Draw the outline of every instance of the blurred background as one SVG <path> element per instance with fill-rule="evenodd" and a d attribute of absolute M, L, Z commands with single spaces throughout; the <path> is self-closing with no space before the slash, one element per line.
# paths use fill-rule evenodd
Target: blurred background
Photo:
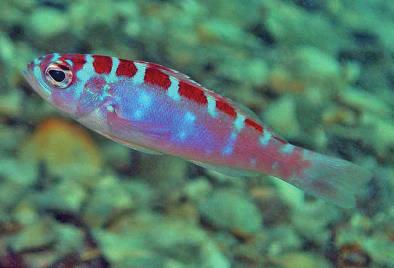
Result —
<path fill-rule="evenodd" d="M 248 0 L 153 0 L 119 1 L 1 0 L 0 5 L 0 267 L 161 267 L 170 268 L 193 267 L 221 268 L 232 267 L 394 267 L 394 33 L 394 2 L 383 0 Z M 356 209 L 345 210 L 315 199 L 288 185 L 266 176 L 254 178 L 230 178 L 218 175 L 176 158 L 145 155 L 110 141 L 80 126 L 50 106 L 29 88 L 19 73 L 32 58 L 52 52 L 94 53 L 155 62 L 186 73 L 205 86 L 231 98 L 255 111 L 267 125 L 294 144 L 351 161 L 375 171 L 375 176 L 358 201 Z"/>

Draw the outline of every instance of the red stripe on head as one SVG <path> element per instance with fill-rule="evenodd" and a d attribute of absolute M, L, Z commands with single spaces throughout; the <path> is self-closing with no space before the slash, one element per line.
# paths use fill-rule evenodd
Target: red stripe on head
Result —
<path fill-rule="evenodd" d="M 85 55 L 81 54 L 65 54 L 59 59 L 62 60 L 71 60 L 71 61 L 73 64 L 73 71 L 76 72 L 83 68 L 83 67 L 86 62 L 86 60 Z"/>
<path fill-rule="evenodd" d="M 118 69 L 117 67 L 116 74 L 117 76 L 121 76 L 132 77 L 136 74 L 137 70 L 136 65 L 132 62 L 133 61 L 120 59 Z"/>
<path fill-rule="evenodd" d="M 180 95 L 185 97 L 196 102 L 200 104 L 206 105 L 207 103 L 208 102 L 203 90 L 197 86 L 189 83 L 183 82 L 185 81 L 180 81 L 179 84 L 179 93 Z"/>
<path fill-rule="evenodd" d="M 246 118 L 245 120 L 245 124 L 251 126 L 249 127 L 253 127 L 256 130 L 261 133 L 263 132 L 263 127 L 255 121 L 249 118 Z"/>
<path fill-rule="evenodd" d="M 228 103 L 222 100 L 218 100 L 217 98 L 216 103 L 216 108 L 232 117 L 234 117 L 235 118 L 237 114 L 234 108 Z"/>
<path fill-rule="evenodd" d="M 105 73 L 107 74 L 111 72 L 112 66 L 112 58 L 107 56 L 105 56 L 93 55 L 94 60 L 93 62 L 93 66 L 96 72 L 96 73 L 100 74 Z"/>
<path fill-rule="evenodd" d="M 171 83 L 171 82 L 168 75 L 159 70 L 155 68 L 151 67 L 148 66 L 146 70 L 144 80 L 146 83 L 154 85 L 164 89 L 168 89 L 170 87 Z"/>

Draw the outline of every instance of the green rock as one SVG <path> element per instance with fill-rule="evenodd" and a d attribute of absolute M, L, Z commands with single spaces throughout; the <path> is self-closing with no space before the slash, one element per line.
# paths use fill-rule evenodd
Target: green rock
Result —
<path fill-rule="evenodd" d="M 25 162 L 15 158 L 7 158 L 0 156 L 0 176 L 4 178 L 5 180 L 20 186 L 26 187 L 31 185 L 35 183 L 37 174 L 38 174 L 38 170 L 36 166 L 32 164 Z"/>
<path fill-rule="evenodd" d="M 57 239 L 55 234 L 53 225 L 51 221 L 47 219 L 40 219 L 40 220 L 25 226 L 21 231 L 7 239 L 7 243 L 11 248 L 17 252 L 24 250 L 31 250 L 47 246 L 52 243 Z"/>
<path fill-rule="evenodd" d="M 295 229 L 306 238 L 310 241 L 312 241 L 319 245 L 324 245 L 330 239 L 331 231 L 326 227 L 330 224 L 337 221 L 341 217 L 340 212 L 337 207 L 322 200 L 317 200 L 313 202 L 305 202 L 303 206 L 299 206 L 294 208 L 292 218 L 292 223 Z"/>
<path fill-rule="evenodd" d="M 166 263 L 170 263 L 183 266 L 174 266 L 177 267 L 199 267 L 226 268 L 230 266 L 228 261 L 219 250 L 207 234 L 197 226 L 178 219 L 171 219 L 157 215 L 145 213 L 139 213 L 132 217 L 125 218 L 110 230 L 96 229 L 93 231 L 93 235 L 98 242 L 102 250 L 104 255 L 113 265 L 118 266 L 125 263 L 134 263 L 145 262 L 151 257 L 162 259 Z"/>
<path fill-rule="evenodd" d="M 135 207 L 135 204 L 132 196 L 127 190 L 124 185 L 120 180 L 113 176 L 106 176 L 98 181 L 93 190 L 91 195 L 88 199 L 83 214 L 83 218 L 88 225 L 92 227 L 96 227 L 100 226 L 105 223 L 114 216 L 119 214 L 124 213 Z"/>
<path fill-rule="evenodd" d="M 330 268 L 331 266 L 327 260 L 325 260 L 323 256 L 318 255 L 299 251 L 301 252 L 292 252 L 288 253 L 278 256 L 274 262 L 276 262 L 283 268 L 291 268 L 295 267 L 312 268 L 317 268 L 315 267 L 324 268 Z"/>
<path fill-rule="evenodd" d="M 294 98 L 286 95 L 274 102 L 272 102 L 264 112 L 264 119 L 271 128 L 275 129 L 276 132 L 289 138 L 293 138 L 300 135 L 300 128 L 297 117 L 296 108 L 296 104 Z"/>
<path fill-rule="evenodd" d="M 66 224 L 55 224 L 54 229 L 56 236 L 56 250 L 58 254 L 63 256 L 75 252 L 81 252 L 85 245 L 85 238 L 84 234 L 82 230 L 74 226 Z"/>
<path fill-rule="evenodd" d="M 228 190 L 219 190 L 200 203 L 199 207 L 200 215 L 212 224 L 217 227 L 248 234 L 257 232 L 261 230 L 262 222 L 262 216 L 260 212 L 257 208 L 254 203 L 241 194 Z"/>
<path fill-rule="evenodd" d="M 69 21 L 61 11 L 55 9 L 47 8 L 43 8 L 41 9 L 37 9 L 31 14 L 29 26 L 31 27 L 33 34 L 40 36 L 44 38 L 49 38 L 65 32 L 69 26 Z"/>
<path fill-rule="evenodd" d="M 85 190 L 81 184 L 72 179 L 63 179 L 55 185 L 47 190 L 42 191 L 44 192 L 35 193 L 32 198 L 39 208 L 51 209 L 62 210 L 70 212 L 79 213 L 81 207 L 87 195 Z"/>
<path fill-rule="evenodd" d="M 206 198 L 212 191 L 212 187 L 208 180 L 206 178 L 202 177 L 201 178 L 195 179 L 191 181 L 185 186 L 184 191 L 185 194 L 191 201 L 196 202 L 200 201 L 202 199 Z"/>

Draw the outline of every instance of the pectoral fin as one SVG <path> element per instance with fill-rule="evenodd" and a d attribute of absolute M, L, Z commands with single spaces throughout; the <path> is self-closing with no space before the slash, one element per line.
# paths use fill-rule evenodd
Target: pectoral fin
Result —
<path fill-rule="evenodd" d="M 107 110 L 107 123 L 111 134 L 107 136 L 115 141 L 125 145 L 133 149 L 147 153 L 154 154 L 161 154 L 153 150 L 140 145 L 137 145 L 136 142 L 141 141 L 146 141 L 148 140 L 158 142 L 169 139 L 170 135 L 169 129 L 163 126 L 158 125 L 151 122 L 143 121 L 132 121 L 128 119 L 123 118 L 118 115 L 115 107 L 111 106 Z"/>

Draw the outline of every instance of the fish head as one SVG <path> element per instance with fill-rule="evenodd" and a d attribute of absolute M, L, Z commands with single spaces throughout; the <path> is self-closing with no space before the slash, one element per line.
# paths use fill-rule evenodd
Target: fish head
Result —
<path fill-rule="evenodd" d="M 27 81 L 38 94 L 54 106 L 62 111 L 74 116 L 77 112 L 78 103 L 83 90 L 83 85 L 81 80 L 77 78 L 77 73 L 83 63 L 76 61 L 76 54 L 64 55 L 60 55 L 56 53 L 52 53 L 35 59 L 26 66 L 25 70 L 23 70 L 23 75 Z"/>

